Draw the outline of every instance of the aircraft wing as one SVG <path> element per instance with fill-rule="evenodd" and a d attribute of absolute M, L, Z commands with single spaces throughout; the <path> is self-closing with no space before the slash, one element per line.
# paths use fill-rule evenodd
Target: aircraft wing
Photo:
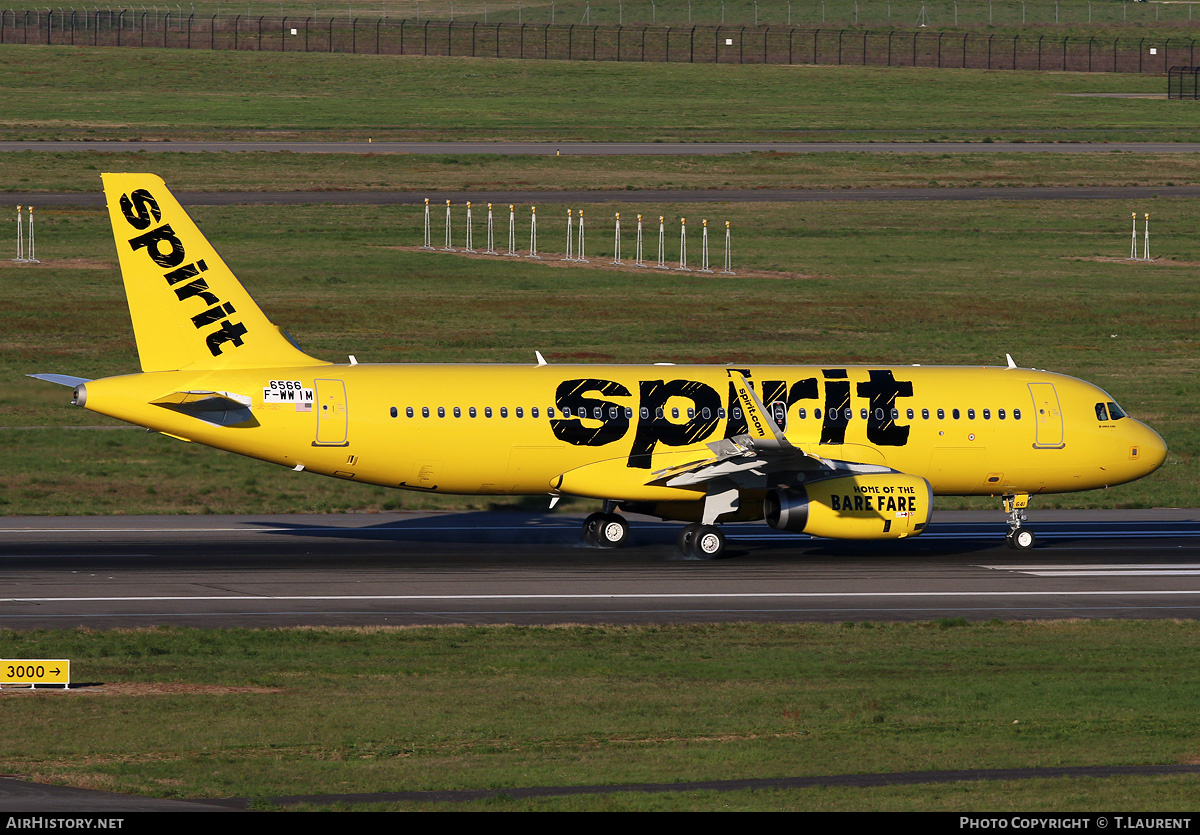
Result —
<path fill-rule="evenodd" d="M 784 472 L 807 473 L 829 472 L 833 469 L 827 462 L 792 445 L 770 415 L 741 371 L 729 370 L 737 398 L 746 420 L 747 433 L 707 444 L 715 457 L 690 462 L 655 472 L 650 484 L 673 487 L 697 486 L 720 478 L 732 478 L 735 482 L 753 479 L 758 480 L 770 473 Z"/>

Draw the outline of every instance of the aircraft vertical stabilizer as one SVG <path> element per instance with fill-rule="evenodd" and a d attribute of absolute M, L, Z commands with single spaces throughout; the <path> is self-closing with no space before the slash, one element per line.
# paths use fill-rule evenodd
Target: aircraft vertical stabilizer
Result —
<path fill-rule="evenodd" d="M 125 287 L 142 369 L 146 372 L 185 369 L 220 369 L 324 365 L 300 351 L 279 328 L 270 322 L 160 178 L 151 174 L 107 173 L 103 175 L 105 194 Z"/>

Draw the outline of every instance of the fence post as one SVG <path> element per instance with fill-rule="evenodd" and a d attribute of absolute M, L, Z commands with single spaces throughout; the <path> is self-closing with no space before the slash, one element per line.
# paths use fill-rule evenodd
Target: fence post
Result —
<path fill-rule="evenodd" d="M 382 22 L 382 18 L 377 19 L 376 30 L 376 55 L 380 55 L 380 30 Z M 474 57 L 474 51 L 473 54 Z"/>
<path fill-rule="evenodd" d="M 917 44 L 918 32 L 914 31 L 913 36 L 912 59 L 912 66 L 915 67 L 917 66 Z M 990 69 L 990 63 L 989 66 Z"/>
<path fill-rule="evenodd" d="M 1088 73 L 1092 72 L 1092 53 L 1093 43 L 1095 39 L 1094 36 L 1089 38 L 1088 45 Z"/>
<path fill-rule="evenodd" d="M 1070 36 L 1064 36 L 1063 44 L 1062 59 L 1062 69 L 1064 72 L 1067 71 L 1067 44 Z"/>
<path fill-rule="evenodd" d="M 744 34 L 745 26 L 741 26 L 739 30 L 739 58 L 738 63 L 741 64 L 743 63 L 743 52 Z"/>
<path fill-rule="evenodd" d="M 694 63 L 694 36 L 696 28 L 697 27 L 693 26 L 689 36 L 689 63 Z"/>
<path fill-rule="evenodd" d="M 869 32 L 869 30 L 864 30 L 863 34 L 862 53 L 862 65 L 866 67 L 867 61 L 867 43 Z"/>
<path fill-rule="evenodd" d="M 263 21 L 265 16 L 260 16 L 258 23 L 258 51 L 262 51 L 263 27 Z M 166 31 L 164 27 L 164 47 L 165 43 Z"/>
<path fill-rule="evenodd" d="M 357 17 L 352 20 L 352 54 L 356 54 L 356 33 Z"/>
<path fill-rule="evenodd" d="M 1013 45 L 1012 62 L 1012 69 L 1015 71 L 1017 68 L 1017 46 L 1019 38 L 1019 35 L 1014 35 Z"/>
<path fill-rule="evenodd" d="M 423 55 L 427 57 L 428 55 L 428 32 L 429 20 L 427 19 L 424 25 L 423 30 Z"/>
<path fill-rule="evenodd" d="M 842 65 L 842 51 L 844 30 L 838 30 L 838 40 L 837 63 L 839 66 Z"/>
<path fill-rule="evenodd" d="M 1040 71 L 1042 67 L 1042 41 L 1045 35 L 1039 35 L 1038 42 L 1038 46 L 1037 69 Z"/>
<path fill-rule="evenodd" d="M 400 25 L 400 46 L 399 53 L 402 57 L 404 54 L 404 30 L 406 22 L 406 18 L 402 18 Z"/>
<path fill-rule="evenodd" d="M 447 33 L 447 57 L 452 56 L 452 32 L 454 23 L 452 19 L 448 24 Z"/>
<path fill-rule="evenodd" d="M 616 32 L 616 61 L 620 63 L 621 57 L 621 33 L 624 26 L 618 25 Z"/>
<path fill-rule="evenodd" d="M 121 41 L 123 26 L 123 18 L 126 10 L 121 10 L 119 10 L 117 32 L 117 44 L 118 48 L 122 45 Z M 49 44 L 49 25 L 48 28 L 48 33 L 47 44 Z"/>
<path fill-rule="evenodd" d="M 521 23 L 520 26 L 519 51 L 519 58 L 524 59 L 524 29 L 529 24 Z"/>
<path fill-rule="evenodd" d="M 192 24 L 194 16 L 194 13 L 189 15 L 188 19 L 187 30 L 187 49 L 191 49 L 191 44 Z"/>
<path fill-rule="evenodd" d="M 572 24 L 568 26 L 568 54 L 567 59 L 568 61 L 572 60 L 573 52 L 573 31 L 574 25 Z"/>
<path fill-rule="evenodd" d="M 992 70 L 992 41 L 994 37 L 994 34 L 990 34 L 988 39 L 987 56 L 987 69 Z"/>
<path fill-rule="evenodd" d="M 241 15 L 237 15 L 235 19 L 233 43 L 233 48 L 236 52 L 238 48 L 238 40 L 239 24 Z"/>
<path fill-rule="evenodd" d="M 763 58 L 762 62 L 764 65 L 768 63 L 768 39 L 770 28 L 768 25 L 764 30 L 763 41 Z"/>
<path fill-rule="evenodd" d="M 813 35 L 813 57 L 812 64 L 816 65 L 818 62 L 818 40 L 820 29 L 815 29 Z"/>

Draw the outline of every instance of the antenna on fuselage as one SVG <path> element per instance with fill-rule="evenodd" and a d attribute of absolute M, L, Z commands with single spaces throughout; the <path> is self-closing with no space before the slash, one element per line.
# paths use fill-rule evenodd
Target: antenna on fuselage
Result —
<path fill-rule="evenodd" d="M 1011 354 L 1006 353 L 1007 368 L 1012 369 L 1017 368 L 1017 366 L 1012 358 Z"/>
<path fill-rule="evenodd" d="M 535 350 L 535 356 L 537 360 L 537 366 L 540 367 L 548 365 L 548 363 L 540 352 L 540 351 Z"/>

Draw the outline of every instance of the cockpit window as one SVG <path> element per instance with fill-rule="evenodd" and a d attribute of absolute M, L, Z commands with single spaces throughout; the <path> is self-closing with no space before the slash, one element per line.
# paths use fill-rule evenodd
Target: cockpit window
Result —
<path fill-rule="evenodd" d="M 1114 402 L 1109 401 L 1107 404 L 1110 415 L 1112 420 L 1117 420 L 1127 416 L 1125 412 Z"/>
<path fill-rule="evenodd" d="M 1109 420 L 1105 402 L 1095 403 L 1095 408 L 1096 416 L 1099 421 L 1106 422 Z"/>

